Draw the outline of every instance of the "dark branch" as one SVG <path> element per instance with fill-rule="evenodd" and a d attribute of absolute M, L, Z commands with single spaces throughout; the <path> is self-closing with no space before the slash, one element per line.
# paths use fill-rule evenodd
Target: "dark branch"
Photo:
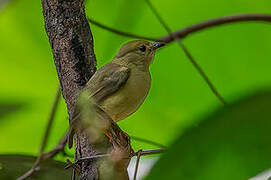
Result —
<path fill-rule="evenodd" d="M 40 149 L 39 154 L 39 155 L 43 153 L 47 143 L 51 129 L 52 125 L 54 119 L 58 104 L 59 104 L 59 102 L 61 91 L 59 86 L 57 89 L 57 92 L 53 103 L 49 117 L 48 122 L 44 135 Z"/>
<path fill-rule="evenodd" d="M 145 143 L 157 146 L 161 148 L 168 148 L 166 146 L 156 142 L 143 138 L 142 138 L 135 136 L 130 136 L 131 139 L 136 141 L 140 141 Z"/>
<path fill-rule="evenodd" d="M 212 91 L 215 96 L 219 99 L 221 103 L 225 105 L 226 103 L 224 99 L 217 90 L 203 70 L 195 60 L 184 44 L 179 40 L 183 38 L 184 38 L 193 33 L 209 28 L 221 25 L 238 22 L 260 21 L 261 22 L 271 22 L 271 15 L 267 14 L 239 14 L 235 15 L 232 15 L 203 21 L 197 24 L 186 27 L 175 32 L 172 32 L 159 16 L 158 18 L 163 25 L 169 33 L 169 34 L 164 36 L 160 38 L 157 38 L 142 36 L 126 32 L 121 31 L 104 25 L 91 19 L 89 19 L 93 24 L 104 29 L 117 34 L 128 37 L 135 38 L 146 39 L 144 40 L 162 41 L 168 43 L 169 43 L 175 40 L 182 48 L 192 64 L 197 70 Z"/>
<path fill-rule="evenodd" d="M 191 34 L 210 28 L 221 25 L 240 22 L 266 22 L 270 23 L 271 21 L 271 15 L 267 14 L 238 14 L 236 15 L 231 15 L 217 18 L 203 21 L 198 23 L 181 29 L 177 31 L 159 38 L 160 37 L 153 37 L 143 36 L 127 32 L 122 31 L 105 25 L 90 18 L 87 19 L 93 24 L 101 28 L 113 33 L 123 36 L 132 38 L 136 38 L 154 41 L 161 41 L 169 43 L 175 40 L 172 37 L 184 38 Z"/>
<path fill-rule="evenodd" d="M 45 23 L 46 31 L 49 38 L 59 79 L 63 96 L 66 102 L 70 119 L 75 107 L 79 92 L 83 89 L 88 81 L 96 71 L 96 58 L 94 54 L 93 43 L 93 38 L 85 13 L 84 0 L 78 0 L 74 1 L 68 0 L 42 0 L 43 12 Z M 80 157 L 88 157 L 101 152 L 101 151 L 112 152 L 114 148 L 110 145 L 102 148 L 91 142 L 89 140 L 87 132 L 76 132 L 75 146 L 75 150 L 79 152 Z M 106 161 L 102 162 L 98 162 L 94 162 L 86 163 L 82 163 L 80 178 L 85 180 L 92 179 L 98 179 L 102 175 L 100 167 L 101 163 L 108 164 Z M 118 135 L 123 133 L 116 123 L 112 121 L 109 133 Z M 118 139 L 120 136 L 115 136 L 115 141 L 122 145 L 123 144 L 127 146 L 127 150 L 131 148 L 130 143 L 125 139 Z M 125 164 L 123 169 L 117 173 L 117 175 L 126 174 L 128 165 Z M 106 139 L 102 142 L 105 144 L 110 144 Z M 76 151 L 74 155 L 78 155 Z"/>
<path fill-rule="evenodd" d="M 22 180 L 26 179 L 35 173 L 39 171 L 39 168 L 38 168 L 40 164 L 41 163 L 46 160 L 50 158 L 52 158 L 60 152 L 63 152 L 64 154 L 64 148 L 67 141 L 68 134 L 66 134 L 59 142 L 55 148 L 50 151 L 46 153 L 43 153 L 38 156 L 34 164 L 30 170 L 28 171 L 23 175 L 16 180 Z"/>
<path fill-rule="evenodd" d="M 45 156 L 45 154 L 43 153 L 46 146 L 48 140 L 49 134 L 51 130 L 52 125 L 59 102 L 61 92 L 59 87 L 58 86 L 56 95 L 54 99 L 48 120 L 47 126 L 45 130 L 45 131 L 41 145 L 39 152 L 39 154 L 34 164 L 31 169 L 22 176 L 18 178 L 18 180 L 22 180 L 25 179 L 33 174 L 36 170 L 36 169 L 42 160 Z M 51 156 L 51 152 L 49 155 Z M 59 146 L 58 144 L 57 148 Z M 58 152 L 57 150 L 56 154 Z M 63 150 L 62 148 L 61 150 Z M 63 147 L 64 149 L 64 146 Z"/>
<path fill-rule="evenodd" d="M 138 156 L 140 153 L 140 156 L 152 155 L 156 154 L 160 154 L 166 151 L 166 148 L 162 148 L 162 149 L 145 150 L 144 151 L 140 150 L 136 152 L 135 151 L 132 155 L 132 157 L 134 156 Z M 83 162 L 86 162 L 91 161 L 95 159 L 104 158 L 110 157 L 111 154 L 97 154 L 99 155 L 95 155 L 88 157 L 80 158 L 73 163 L 74 164 L 78 165 L 79 164 Z M 69 163 L 68 164 L 65 168 L 66 169 L 70 168 L 73 165 Z"/>
<path fill-rule="evenodd" d="M 64 150 L 64 148 L 67 142 L 68 133 L 65 134 L 65 135 L 59 142 L 55 148 L 46 153 L 43 153 L 42 156 L 43 158 L 41 159 L 45 160 L 51 158 L 52 158 L 60 152 L 62 152 L 65 156 L 66 154 Z"/>
<path fill-rule="evenodd" d="M 131 33 L 118 30 L 102 24 L 90 18 L 88 18 L 88 20 L 90 23 L 95 25 L 110 32 L 112 32 L 119 35 L 131 38 L 139 39 L 143 39 L 153 41 L 159 41 L 159 39 L 149 37 L 138 35 Z"/>
<path fill-rule="evenodd" d="M 100 23 L 89 18 L 89 21 L 95 25 L 109 31 L 123 36 L 148 40 L 157 41 L 161 41 L 169 43 L 175 40 L 182 48 L 192 64 L 196 69 L 208 85 L 214 95 L 218 98 L 221 103 L 225 105 L 226 103 L 224 99 L 217 90 L 203 70 L 195 60 L 184 44 L 179 39 L 184 38 L 193 33 L 209 28 L 220 25 L 237 22 L 259 21 L 264 22 L 271 22 L 271 15 L 267 14 L 242 14 L 226 16 L 209 20 L 203 21 L 199 23 L 179 30 L 173 33 L 166 24 L 161 18 L 157 12 L 149 1 L 147 2 L 154 13 L 161 23 L 165 28 L 169 34 L 161 38 L 157 38 L 142 36 L 126 32 L 121 31 L 107 26 Z"/>
<path fill-rule="evenodd" d="M 209 87 L 213 93 L 223 105 L 226 105 L 226 101 L 224 99 L 218 91 L 207 75 L 200 66 L 195 60 L 191 53 L 189 52 L 187 48 L 177 36 L 174 36 L 174 35 L 169 27 L 159 14 L 150 1 L 151 0 L 146 0 L 147 3 L 151 10 L 158 20 L 167 31 L 171 39 L 176 41 L 183 50 L 185 54 L 194 67 L 202 77 Z"/>
<path fill-rule="evenodd" d="M 73 113 L 76 102 L 78 93 L 83 89 L 85 84 L 96 71 L 96 58 L 94 54 L 92 33 L 91 33 L 88 22 L 85 15 L 84 1 L 54 0 L 42 0 L 43 13 L 45 22 L 46 32 L 49 38 L 59 79 L 63 96 L 67 105 L 69 116 Z M 76 148 L 81 150 L 83 156 L 92 156 L 95 150 L 87 140 L 86 136 L 83 132 L 82 134 L 77 134 L 77 136 L 80 141 L 80 145 L 76 142 L 75 144 Z M 90 163 L 83 166 L 84 172 L 81 174 L 87 179 L 91 179 L 91 177 L 97 177 L 98 175 L 97 165 Z"/>
<path fill-rule="evenodd" d="M 95 155 L 88 157 L 80 158 L 73 163 L 71 164 L 72 163 L 67 163 L 70 164 L 66 166 L 65 169 L 67 169 L 71 167 L 72 166 L 74 165 L 72 164 L 76 164 L 77 165 L 85 161 L 90 161 L 95 159 L 108 157 L 111 155 L 109 154 L 98 154 L 100 155 Z"/>
<path fill-rule="evenodd" d="M 136 180 L 138 170 L 139 166 L 140 159 L 142 151 L 143 150 L 138 150 L 140 151 L 136 151 L 138 152 L 137 157 L 135 168 L 133 180 Z"/>
<path fill-rule="evenodd" d="M 147 150 L 140 152 L 140 155 L 143 156 L 148 155 L 159 154 L 164 152 L 168 149 L 164 148 L 161 148 L 163 149 L 159 149 Z M 137 156 L 139 151 L 138 151 L 134 153 L 133 156 Z"/>
<path fill-rule="evenodd" d="M 194 25 L 189 26 L 172 33 L 171 35 L 167 35 L 161 38 L 159 38 L 165 42 L 170 42 L 174 40 L 173 36 L 174 37 L 183 38 L 193 33 L 204 30 L 205 29 L 217 26 L 231 23 L 242 22 L 256 21 L 265 22 L 271 22 L 271 15 L 267 14 L 236 14 L 238 15 L 233 15 L 221 17 L 204 21 L 201 22 Z"/>

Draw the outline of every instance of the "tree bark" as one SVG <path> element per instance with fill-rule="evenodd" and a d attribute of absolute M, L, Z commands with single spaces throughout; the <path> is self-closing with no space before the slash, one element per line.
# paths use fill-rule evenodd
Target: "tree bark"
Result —
<path fill-rule="evenodd" d="M 93 37 L 85 14 L 84 1 L 82 0 L 42 0 L 43 12 L 45 22 L 45 26 L 52 50 L 60 84 L 63 96 L 66 102 L 69 116 L 73 113 L 78 93 L 82 90 L 87 82 L 96 71 L 96 60 L 93 48 Z M 81 167 L 81 179 L 101 179 L 99 173 L 101 173 L 100 166 L 108 163 L 107 159 L 106 160 L 94 161 L 83 163 Z M 100 151 L 89 142 L 86 133 L 82 132 L 82 133 L 77 134 L 77 139 L 75 143 L 76 150 L 79 149 L 81 157 L 88 157 L 96 154 Z M 122 179 L 128 179 L 127 170 L 128 163 L 130 159 L 126 158 L 125 163 L 122 163 L 122 167 L 118 167 L 118 172 L 121 168 L 120 176 L 126 175 Z M 130 142 L 122 139 L 114 139 L 121 142 L 122 146 L 126 146 L 125 152 L 130 150 Z M 111 122 L 113 126 L 110 131 L 116 131 L 112 133 L 118 135 L 121 131 L 122 132 L 114 122 Z M 113 152 L 112 147 L 108 147 L 108 152 Z"/>

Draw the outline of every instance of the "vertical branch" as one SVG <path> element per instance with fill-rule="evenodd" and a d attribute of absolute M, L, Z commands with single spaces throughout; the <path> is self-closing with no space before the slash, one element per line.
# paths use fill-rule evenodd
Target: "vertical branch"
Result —
<path fill-rule="evenodd" d="M 45 149 L 49 136 L 51 129 L 53 121 L 55 117 L 55 115 L 59 102 L 61 91 L 60 93 L 60 88 L 58 87 L 56 95 L 54 99 L 54 100 L 50 113 L 47 125 L 45 131 L 40 148 L 38 157 L 37 158 L 31 169 L 24 174 L 25 175 L 20 176 L 17 180 L 23 180 L 29 177 L 36 172 L 36 169 L 39 165 L 43 158 L 44 160 L 45 158 L 44 149 Z"/>
<path fill-rule="evenodd" d="M 73 1 L 65 0 L 42 0 L 43 12 L 46 30 L 51 46 L 54 57 L 54 60 L 63 96 L 67 105 L 69 116 L 73 113 L 78 93 L 83 88 L 86 83 L 95 72 L 96 70 L 96 60 L 93 48 L 93 40 L 90 28 L 86 18 L 84 5 L 82 0 Z M 80 148 L 78 144 L 74 145 L 80 149 L 81 148 L 82 156 L 90 156 L 95 154 L 95 150 L 87 140 L 87 136 L 83 133 L 77 135 L 80 140 Z M 98 176 L 98 172 L 96 162 L 87 164 L 83 166 L 83 174 L 87 174 L 86 179 L 94 179 Z"/>
<path fill-rule="evenodd" d="M 84 0 L 42 0 L 43 12 L 45 23 L 46 31 L 49 38 L 60 83 L 63 96 L 66 102 L 69 115 L 71 117 L 75 108 L 77 97 L 80 92 L 96 70 L 96 60 L 93 48 L 93 38 L 85 13 Z M 88 157 L 100 153 L 100 149 L 92 144 L 88 139 L 88 134 L 85 132 L 76 133 L 76 138 L 75 149 L 79 151 L 81 157 Z M 83 162 L 81 166 L 80 178 L 86 180 L 101 179 L 99 172 L 102 164 L 110 165 L 107 159 L 102 161 L 97 161 Z M 112 125 L 110 131 L 112 134 L 116 134 L 115 142 L 117 142 L 128 150 L 124 152 L 130 152 L 130 142 L 126 142 L 126 140 L 118 139 L 122 133 L 121 129 L 111 120 Z M 127 174 L 127 168 L 128 164 L 124 163 L 118 175 Z M 105 148 L 107 152 L 112 152 L 114 148 L 111 146 Z M 129 159 L 124 162 L 129 162 Z"/>
<path fill-rule="evenodd" d="M 142 151 L 143 150 L 139 150 L 137 155 L 137 159 L 136 162 L 134 175 L 133 180 L 136 180 L 138 170 L 139 166 L 140 159 Z"/>
<path fill-rule="evenodd" d="M 78 92 L 83 88 L 86 83 L 95 72 L 96 70 L 96 60 L 93 49 L 93 38 L 85 15 L 83 1 L 54 0 L 42 0 L 43 10 L 43 15 L 44 15 L 46 31 L 49 38 L 54 57 L 56 67 L 64 98 L 67 104 L 69 114 L 71 114 L 76 101 Z"/>

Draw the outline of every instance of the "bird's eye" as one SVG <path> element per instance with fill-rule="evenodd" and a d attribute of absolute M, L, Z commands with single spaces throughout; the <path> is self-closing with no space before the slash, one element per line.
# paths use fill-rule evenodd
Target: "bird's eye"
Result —
<path fill-rule="evenodd" d="M 145 45 L 141 45 L 139 48 L 140 51 L 145 52 L 146 50 L 146 46 Z"/>

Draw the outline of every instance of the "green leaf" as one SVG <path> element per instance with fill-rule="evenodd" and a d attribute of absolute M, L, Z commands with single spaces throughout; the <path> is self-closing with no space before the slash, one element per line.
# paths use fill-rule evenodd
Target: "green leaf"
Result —
<path fill-rule="evenodd" d="M 247 179 L 271 167 L 271 135 L 270 131 L 271 127 L 271 90 L 265 92 L 261 92 L 216 111 L 213 115 L 203 120 L 196 126 L 190 128 L 183 134 L 177 140 L 161 158 L 154 167 L 146 180 L 170 179 L 197 180 L 238 180 Z"/>
<path fill-rule="evenodd" d="M 31 168 L 34 163 L 36 159 L 37 158 L 33 156 L 15 155 L 12 154 L 8 155 L 0 155 L 0 179 L 6 180 L 11 179 L 15 179 L 21 176 L 25 173 Z M 70 170 L 66 170 L 64 169 L 65 165 L 65 163 L 60 162 L 52 160 L 48 160 L 43 162 L 40 166 L 40 170 L 29 178 L 28 179 L 32 180 L 36 180 L 36 179 L 40 180 L 69 179 L 71 178 L 71 174 L 72 172 L 70 168 Z"/>

